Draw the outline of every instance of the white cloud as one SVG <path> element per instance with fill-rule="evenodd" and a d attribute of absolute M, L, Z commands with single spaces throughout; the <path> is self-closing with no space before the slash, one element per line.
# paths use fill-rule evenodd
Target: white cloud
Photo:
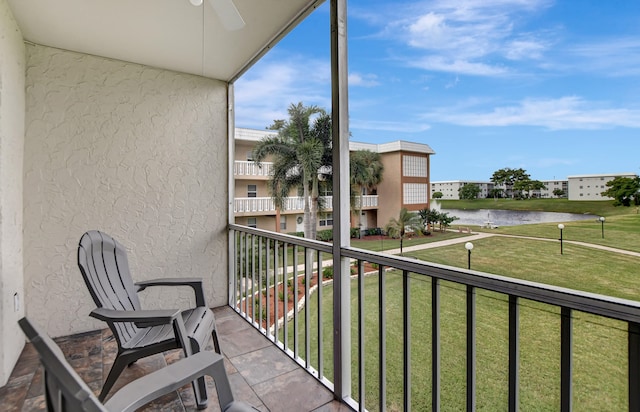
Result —
<path fill-rule="evenodd" d="M 501 126 L 533 126 L 542 127 L 552 130 L 565 130 L 569 129 L 584 130 L 602 129 L 618 127 L 640 128 L 640 110 L 623 108 L 605 107 L 601 104 L 595 104 L 574 96 L 569 96 L 556 99 L 526 99 L 515 105 L 498 107 L 482 112 L 464 111 L 457 108 L 445 108 L 426 114 L 424 118 L 465 126 Z"/>
<path fill-rule="evenodd" d="M 440 0 L 429 2 L 421 2 L 400 10 L 396 17 L 392 16 L 382 32 L 385 37 L 401 41 L 413 49 L 404 58 L 407 65 L 428 70 L 482 76 L 499 76 L 510 72 L 501 61 L 541 59 L 551 43 L 546 39 L 554 33 L 542 31 L 535 33 L 518 31 L 524 16 L 537 13 L 550 5 L 550 0 L 486 0 L 482 1 L 464 0 Z"/>
<path fill-rule="evenodd" d="M 377 121 L 375 120 L 350 119 L 350 130 L 369 130 L 404 133 L 416 133 L 426 131 L 432 127 L 428 123 L 409 122 Z"/>
<path fill-rule="evenodd" d="M 451 59 L 441 56 L 433 56 L 431 57 L 427 57 L 407 63 L 411 66 L 432 71 L 438 71 L 459 74 L 482 76 L 495 76 L 508 74 L 508 69 L 502 66 L 494 66 L 483 63 L 460 59 Z"/>
<path fill-rule="evenodd" d="M 292 103 L 302 102 L 306 105 L 316 105 L 329 110 L 331 104 L 330 66 L 328 61 L 299 56 L 285 57 L 275 53 L 263 59 L 255 66 L 242 76 L 235 84 L 236 125 L 240 127 L 248 127 L 262 129 L 272 124 L 274 119 L 284 119 L 288 118 L 287 109 Z"/>
<path fill-rule="evenodd" d="M 355 72 L 349 74 L 348 78 L 348 82 L 350 86 L 364 87 L 374 87 L 379 85 L 380 83 L 378 80 L 377 75 L 373 74 L 362 74 Z"/>
<path fill-rule="evenodd" d="M 575 62 L 575 64 L 570 66 L 570 70 L 597 72 L 610 76 L 636 76 L 640 75 L 640 39 L 636 37 L 624 37 L 620 38 L 611 38 L 596 42 L 577 44 L 567 48 L 565 52 L 573 57 L 570 61 Z"/>

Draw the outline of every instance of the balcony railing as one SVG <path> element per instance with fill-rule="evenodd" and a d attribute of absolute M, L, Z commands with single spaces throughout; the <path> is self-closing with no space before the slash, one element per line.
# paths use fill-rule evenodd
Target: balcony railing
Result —
<path fill-rule="evenodd" d="M 275 213 L 276 209 L 273 200 L 269 197 L 250 197 L 242 198 L 236 197 L 234 200 L 234 213 Z M 302 212 L 304 209 L 304 197 L 290 197 L 285 200 L 284 210 L 291 212 Z M 363 208 L 377 208 L 378 204 L 378 195 L 368 195 L 362 197 Z M 320 198 L 323 203 L 323 210 L 332 210 L 332 196 L 321 196 Z M 356 197 L 356 207 L 359 207 L 360 200 Z"/>
<path fill-rule="evenodd" d="M 229 290 L 230 305 L 294 360 L 333 390 L 332 377 L 339 372 L 342 380 L 351 379 L 351 392 L 343 400 L 357 410 L 527 410 L 527 405 L 552 405 L 540 409 L 570 411 L 594 408 L 640 410 L 640 303 L 347 247 L 339 252 L 353 263 L 350 298 L 336 300 L 326 298 L 334 293 L 331 281 L 322 281 L 331 264 L 332 245 L 242 226 L 230 225 L 230 261 L 232 262 Z M 354 360 L 333 364 L 334 353 L 337 359 L 351 359 L 348 353 L 338 355 L 332 338 L 347 332 L 334 325 L 332 312 L 350 315 L 352 335 L 350 352 Z M 605 371 L 598 368 L 585 371 L 586 360 L 604 356 L 614 369 Z M 531 370 L 544 370 L 542 388 L 540 382 L 531 382 Z M 548 335 L 553 337 L 546 345 L 532 346 L 532 342 Z M 611 396 L 617 401 L 616 407 L 598 398 Z M 351 302 L 351 307 L 334 308 L 335 302 Z M 592 402 L 605 402 L 606 405 L 598 408 Z M 461 371 L 453 377 L 451 370 Z"/>
<path fill-rule="evenodd" d="M 272 163 L 268 162 L 262 162 L 261 164 L 257 164 L 253 161 L 234 161 L 234 168 L 233 170 L 234 176 L 266 177 L 270 175 L 272 167 Z"/>

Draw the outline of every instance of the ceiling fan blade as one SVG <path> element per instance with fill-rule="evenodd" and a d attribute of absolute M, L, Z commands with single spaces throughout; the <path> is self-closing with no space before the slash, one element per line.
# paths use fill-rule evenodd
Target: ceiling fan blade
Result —
<path fill-rule="evenodd" d="M 244 27 L 245 23 L 242 17 L 234 4 L 232 0 L 210 0 L 210 4 L 216 12 L 224 27 L 228 30 L 238 30 Z"/>

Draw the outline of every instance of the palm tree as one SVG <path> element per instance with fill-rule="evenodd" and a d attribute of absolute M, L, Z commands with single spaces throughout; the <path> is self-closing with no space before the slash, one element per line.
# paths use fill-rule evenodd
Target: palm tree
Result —
<path fill-rule="evenodd" d="M 363 202 L 363 189 L 370 190 L 376 187 L 382 180 L 384 168 L 379 155 L 381 154 L 367 150 L 358 150 L 350 154 L 350 173 L 352 193 L 358 193 L 359 204 L 358 211 L 358 222 L 359 234 L 362 226 L 361 221 Z"/>
<path fill-rule="evenodd" d="M 275 205 L 278 210 L 282 210 L 285 201 L 291 191 L 296 188 L 302 188 L 304 203 L 304 236 L 315 240 L 316 234 L 319 193 L 319 181 L 324 171 L 330 170 L 331 160 L 331 125 L 330 116 L 322 109 L 316 106 L 306 106 L 299 103 L 290 105 L 288 110 L 289 120 L 275 120 L 269 129 L 278 131 L 278 135 L 274 137 L 266 137 L 259 142 L 254 149 L 254 161 L 259 164 L 268 156 L 272 156 L 273 166 L 268 186 Z M 311 126 L 312 117 L 317 115 Z"/>
<path fill-rule="evenodd" d="M 400 253 L 402 256 L 403 250 L 403 240 L 407 232 L 410 231 L 420 235 L 423 229 L 421 217 L 417 214 L 408 212 L 407 208 L 401 208 L 398 219 L 392 218 L 385 227 L 385 230 L 389 236 L 400 239 Z"/>

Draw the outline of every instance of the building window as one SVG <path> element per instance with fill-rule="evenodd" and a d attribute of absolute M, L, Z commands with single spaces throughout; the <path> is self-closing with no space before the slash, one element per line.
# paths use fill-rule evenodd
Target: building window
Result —
<path fill-rule="evenodd" d="M 253 161 L 254 159 L 253 155 L 253 151 L 251 150 L 252 151 L 247 151 L 246 154 L 247 161 Z"/>
<path fill-rule="evenodd" d="M 247 196 L 251 198 L 253 198 L 257 197 L 257 185 L 248 185 L 247 192 Z"/>
<path fill-rule="evenodd" d="M 286 216 L 281 216 L 280 219 L 280 230 L 286 230 L 287 228 L 287 221 Z"/>
<path fill-rule="evenodd" d="M 332 187 L 324 186 L 326 187 L 321 187 L 319 190 L 319 195 L 322 196 L 331 196 L 333 195 L 332 191 Z"/>
<path fill-rule="evenodd" d="M 324 214 L 320 214 L 319 221 L 319 226 L 323 227 L 326 226 L 333 226 L 333 217 L 331 213 L 322 213 Z"/>
<path fill-rule="evenodd" d="M 428 188 L 426 184 L 409 183 L 405 183 L 403 186 L 403 204 L 422 204 L 427 202 L 427 194 Z"/>
<path fill-rule="evenodd" d="M 253 217 L 249 217 L 247 220 L 247 226 L 253 228 L 257 228 L 257 218 Z"/>
<path fill-rule="evenodd" d="M 427 157 L 409 156 L 405 155 L 402 159 L 403 165 L 403 176 L 410 177 L 427 177 Z"/>

